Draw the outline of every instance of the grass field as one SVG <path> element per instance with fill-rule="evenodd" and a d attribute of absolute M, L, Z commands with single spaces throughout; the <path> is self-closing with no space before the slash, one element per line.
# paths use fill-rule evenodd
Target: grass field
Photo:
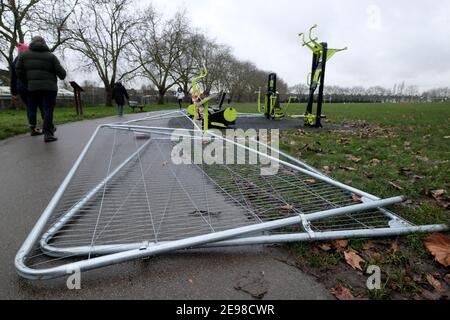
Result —
<path fill-rule="evenodd" d="M 17 135 L 29 132 L 26 113 L 24 110 L 10 110 L 6 109 L 4 110 L 0 110 L 0 140 L 2 140 Z M 54 120 L 56 125 L 60 125 L 65 123 L 107 117 L 116 115 L 116 107 L 88 107 L 84 107 L 84 116 L 77 116 L 74 108 L 55 108 Z M 176 104 L 169 104 L 164 106 L 154 105 L 148 106 L 143 110 L 146 112 L 177 108 Z M 133 111 L 126 106 L 125 110 L 125 114 L 129 114 Z M 41 126 L 42 121 L 39 119 L 40 115 L 38 115 L 38 126 Z"/>
<path fill-rule="evenodd" d="M 418 104 L 334 104 L 324 106 L 324 112 L 327 116 L 327 122 L 336 125 L 333 130 L 312 131 L 290 130 L 282 131 L 281 144 L 282 149 L 322 170 L 338 180 L 383 198 L 401 195 L 407 196 L 408 201 L 394 208 L 395 212 L 417 224 L 449 223 L 450 192 L 450 103 Z M 361 272 L 356 272 L 345 263 L 344 252 L 338 249 L 323 250 L 324 244 L 296 244 L 288 247 L 297 259 L 296 265 L 315 276 L 330 288 L 345 287 L 355 296 L 374 299 L 412 298 L 423 299 L 439 299 L 450 295 L 450 278 L 448 270 L 438 264 L 426 249 L 422 242 L 424 235 L 413 235 L 397 239 L 368 240 L 351 240 L 345 249 L 357 251 L 364 260 L 364 267 L 375 264 L 383 269 L 383 286 L 381 290 L 368 291 L 365 285 L 366 276 Z M 27 132 L 25 111 L 1 110 L 0 115 L 0 139 Z M 115 108 L 97 107 L 87 107 L 83 118 L 74 116 L 74 109 L 57 109 L 55 114 L 56 124 L 115 115 Z M 235 107 L 241 112 L 256 112 L 255 104 L 240 104 Z M 305 105 L 292 105 L 290 114 L 304 114 Z M 146 111 L 177 108 L 175 105 L 146 107 Z M 436 291 L 435 282 L 429 280 L 434 279 L 443 284 L 444 292 Z M 333 244 L 325 244 L 327 248 L 334 248 Z M 371 242 L 370 250 L 363 249 Z"/>
<path fill-rule="evenodd" d="M 324 130 L 318 133 L 293 130 L 282 132 L 281 148 L 291 154 L 322 170 L 338 180 L 383 198 L 401 195 L 407 196 L 408 201 L 394 208 L 395 212 L 417 224 L 449 224 L 449 214 L 450 202 L 448 195 L 450 188 L 450 103 L 426 104 L 338 104 L 325 106 L 325 112 L 329 122 L 342 125 L 342 130 Z M 383 274 L 383 286 L 381 290 L 369 291 L 364 285 L 366 277 L 361 273 L 355 272 L 347 265 L 342 251 L 327 248 L 334 248 L 333 244 L 297 244 L 288 247 L 298 258 L 297 265 L 316 276 L 330 288 L 346 288 L 355 296 L 374 299 L 400 299 L 404 298 L 425 299 L 438 299 L 449 295 L 448 271 L 437 263 L 421 242 L 426 235 L 412 235 L 398 239 L 386 239 L 367 242 L 367 240 L 354 240 L 349 242 L 347 249 L 356 250 L 364 260 L 365 267 L 375 264 L 381 267 Z M 290 110 L 290 114 L 303 114 L 305 106 L 295 105 Z M 255 105 L 240 105 L 239 112 L 255 112 Z M 438 283 L 443 283 L 443 292 L 437 293 L 430 279 L 437 279 Z M 374 247 L 369 250 L 363 249 L 370 242 Z"/>

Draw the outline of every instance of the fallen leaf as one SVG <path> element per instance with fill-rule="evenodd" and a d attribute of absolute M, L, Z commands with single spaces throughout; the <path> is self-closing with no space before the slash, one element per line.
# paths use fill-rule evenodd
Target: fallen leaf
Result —
<path fill-rule="evenodd" d="M 296 141 L 292 141 L 289 143 L 292 147 L 293 146 L 297 145 L 297 142 Z"/>
<path fill-rule="evenodd" d="M 407 141 L 405 141 L 404 144 L 405 147 L 407 147 L 411 146 L 411 142 Z"/>
<path fill-rule="evenodd" d="M 192 284 L 195 282 L 191 279 L 188 279 L 188 281 L 191 285 Z"/>
<path fill-rule="evenodd" d="M 328 166 L 324 166 L 322 169 L 323 172 L 327 174 L 328 174 L 332 172 L 332 169 Z"/>
<path fill-rule="evenodd" d="M 436 200 L 440 198 L 447 193 L 446 192 L 446 191 L 442 189 L 438 190 L 431 191 L 431 193 L 432 197 L 436 199 Z"/>
<path fill-rule="evenodd" d="M 317 184 L 317 181 L 313 179 L 308 179 L 304 181 L 305 183 L 310 185 Z"/>
<path fill-rule="evenodd" d="M 450 139 L 450 136 L 445 136 L 444 139 Z"/>
<path fill-rule="evenodd" d="M 337 143 L 343 145 L 347 145 L 351 143 L 351 139 L 347 138 L 342 138 L 338 140 Z"/>
<path fill-rule="evenodd" d="M 348 155 L 346 156 L 347 160 L 357 163 L 358 163 L 363 159 L 361 158 L 360 158 L 350 154 L 351 155 Z"/>
<path fill-rule="evenodd" d="M 342 286 L 337 286 L 339 287 L 333 288 L 331 289 L 331 293 L 339 300 L 344 300 L 342 301 L 349 300 L 355 300 L 355 298 L 349 289 Z"/>
<path fill-rule="evenodd" d="M 398 252 L 399 246 L 398 244 L 398 240 L 396 240 L 392 245 L 390 249 L 390 250 L 392 254 L 396 254 Z"/>
<path fill-rule="evenodd" d="M 445 290 L 441 283 L 433 276 L 431 275 L 426 276 L 428 283 L 436 289 L 436 291 L 441 292 L 441 293 L 446 291 Z"/>
<path fill-rule="evenodd" d="M 373 179 L 375 176 L 373 173 L 365 172 L 363 173 L 365 177 L 369 179 Z"/>
<path fill-rule="evenodd" d="M 336 249 L 341 250 L 347 248 L 347 247 L 349 243 L 349 241 L 347 240 L 335 240 L 334 242 L 333 240 L 333 245 Z"/>
<path fill-rule="evenodd" d="M 423 156 L 416 156 L 416 159 L 423 162 L 429 163 L 430 161 L 431 160 L 427 157 Z"/>
<path fill-rule="evenodd" d="M 348 252 L 344 252 L 345 259 L 346 261 L 353 269 L 363 271 L 363 270 L 360 264 L 365 262 L 365 260 L 358 255 L 357 252 L 353 251 L 346 251 Z"/>
<path fill-rule="evenodd" d="M 291 205 L 286 205 L 280 208 L 281 210 L 290 212 L 294 210 L 294 207 Z"/>
<path fill-rule="evenodd" d="M 352 197 L 352 199 L 356 202 L 360 202 L 358 203 L 362 202 L 362 197 L 359 196 L 354 194 Z"/>
<path fill-rule="evenodd" d="M 431 138 L 432 135 L 430 134 L 423 136 L 423 139 L 427 139 Z"/>
<path fill-rule="evenodd" d="M 390 185 L 396 189 L 401 191 L 402 189 L 403 191 L 403 188 L 397 184 L 393 182 L 389 182 Z"/>
<path fill-rule="evenodd" d="M 379 262 L 383 260 L 383 258 L 382 254 L 378 253 L 379 252 L 374 252 L 370 251 L 367 253 L 368 255 L 373 261 L 378 262 Z"/>
<path fill-rule="evenodd" d="M 319 245 L 319 248 L 323 251 L 327 252 L 331 250 L 332 248 L 330 244 L 323 244 Z"/>
<path fill-rule="evenodd" d="M 341 166 L 340 165 L 340 169 L 347 171 L 357 171 L 357 170 L 356 168 Z"/>
<path fill-rule="evenodd" d="M 369 160 L 369 163 L 371 166 L 376 166 L 380 164 L 381 162 L 381 160 L 374 158 L 376 159 L 372 159 L 370 162 Z"/>
<path fill-rule="evenodd" d="M 425 246 L 431 253 L 439 263 L 446 267 L 450 267 L 450 238 L 442 234 L 437 233 L 428 237 L 423 240 Z"/>
<path fill-rule="evenodd" d="M 373 242 L 369 241 L 370 242 L 366 242 L 363 246 L 363 250 L 369 250 L 375 248 L 376 246 Z"/>

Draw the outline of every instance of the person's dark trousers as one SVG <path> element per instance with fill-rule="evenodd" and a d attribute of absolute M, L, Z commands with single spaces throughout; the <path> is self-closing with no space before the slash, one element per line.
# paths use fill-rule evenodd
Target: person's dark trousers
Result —
<path fill-rule="evenodd" d="M 37 125 L 37 108 L 39 108 L 42 119 L 43 121 L 44 119 L 44 114 L 42 106 L 30 105 L 29 100 L 30 100 L 29 93 L 26 89 L 20 89 L 19 88 L 18 93 L 22 101 L 26 107 L 27 109 L 27 114 L 29 126 L 31 129 L 35 129 Z"/>
<path fill-rule="evenodd" d="M 44 118 L 43 133 L 47 136 L 53 136 L 54 134 L 53 116 L 54 110 L 56 103 L 57 92 L 53 91 L 36 91 L 34 92 L 30 92 L 29 97 L 29 102 L 30 108 L 36 112 L 37 108 L 42 108 L 44 114 Z"/>
<path fill-rule="evenodd" d="M 181 99 L 178 100 L 178 101 L 180 109 L 181 111 L 182 107 L 182 104 L 183 100 Z"/>

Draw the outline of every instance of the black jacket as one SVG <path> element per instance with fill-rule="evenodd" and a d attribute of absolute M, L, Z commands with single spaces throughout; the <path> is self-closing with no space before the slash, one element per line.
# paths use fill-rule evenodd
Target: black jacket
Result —
<path fill-rule="evenodd" d="M 21 92 L 25 92 L 27 91 L 27 87 L 25 83 L 23 83 L 18 79 L 16 71 L 16 65 L 18 60 L 17 56 L 10 67 L 10 91 L 12 96 L 17 96 Z"/>
<path fill-rule="evenodd" d="M 58 91 L 57 81 L 57 77 L 64 81 L 66 75 L 66 71 L 61 65 L 57 57 L 53 54 L 45 43 L 41 41 L 35 41 L 30 44 L 29 50 L 20 55 L 16 67 L 17 76 L 20 81 L 27 84 L 27 87 L 30 92 L 39 91 Z"/>
<path fill-rule="evenodd" d="M 129 100 L 129 96 L 124 86 L 120 84 L 116 83 L 118 84 L 115 84 L 112 95 L 113 100 L 119 105 L 125 105 L 125 97 L 128 101 Z"/>

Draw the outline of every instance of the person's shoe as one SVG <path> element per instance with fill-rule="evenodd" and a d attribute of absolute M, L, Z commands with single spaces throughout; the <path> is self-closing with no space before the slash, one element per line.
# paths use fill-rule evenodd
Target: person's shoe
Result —
<path fill-rule="evenodd" d="M 52 131 L 54 134 L 57 130 L 57 129 L 54 125 Z"/>
<path fill-rule="evenodd" d="M 45 143 L 49 143 L 54 142 L 58 140 L 55 136 L 51 135 L 45 135 L 44 139 Z"/>
<path fill-rule="evenodd" d="M 43 132 L 41 130 L 34 128 L 32 128 L 31 131 L 31 136 L 39 136 L 43 135 Z"/>

